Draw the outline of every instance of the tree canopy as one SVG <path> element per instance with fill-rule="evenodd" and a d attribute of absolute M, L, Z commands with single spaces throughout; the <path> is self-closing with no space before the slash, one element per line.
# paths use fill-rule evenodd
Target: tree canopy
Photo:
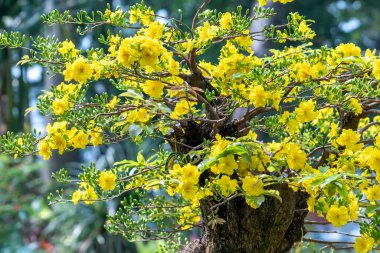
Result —
<path fill-rule="evenodd" d="M 312 21 L 295 12 L 289 13 L 286 24 L 271 24 L 260 30 L 249 30 L 253 22 L 275 16 L 274 8 L 265 8 L 266 1 L 259 1 L 260 5 L 245 13 L 240 6 L 230 12 L 207 9 L 210 0 L 205 0 L 188 24 L 179 18 L 159 16 L 145 3 L 135 4 L 127 12 L 120 9 L 92 12 L 80 11 L 76 14 L 54 11 L 41 17 L 46 24 L 67 24 L 76 26 L 78 34 L 84 35 L 102 26 L 111 27 L 99 37 L 100 46 L 81 51 L 72 41 L 40 36 L 33 40 L 31 49 L 24 47 L 25 37 L 15 32 L 0 33 L 0 47 L 23 48 L 29 51 L 18 64 L 39 64 L 50 69 L 51 73 L 62 75 L 64 82 L 56 84 L 38 98 L 37 109 L 52 121 L 46 125 L 46 133 L 8 133 L 0 138 L 0 152 L 19 157 L 37 153 L 47 161 L 55 151 L 61 154 L 68 151 L 129 140 L 141 146 L 141 151 L 135 160 L 116 161 L 111 170 L 98 171 L 93 164 L 82 167 L 82 173 L 73 177 L 64 169 L 52 175 L 57 182 L 77 185 L 77 190 L 66 197 L 63 190 L 49 196 L 52 203 L 66 201 L 88 204 L 112 199 L 130 192 L 135 193 L 122 201 L 122 207 L 112 216 L 108 217 L 107 230 L 121 234 L 130 240 L 168 239 L 167 250 L 175 251 L 181 248 L 179 233 L 198 227 L 203 229 L 202 239 L 185 247 L 186 252 L 197 252 L 194 247 L 205 248 L 204 252 L 222 252 L 240 241 L 242 250 L 259 249 L 270 243 L 265 252 L 287 252 L 299 240 L 308 241 L 303 226 L 307 212 L 315 212 L 337 228 L 351 222 L 359 223 L 361 236 L 346 244 L 361 253 L 376 248 L 380 239 L 379 216 L 380 184 L 380 121 L 379 98 L 380 60 L 374 49 L 363 50 L 352 43 L 341 44 L 334 48 L 323 46 L 315 49 L 310 42 L 317 35 L 310 27 Z M 232 213 L 240 211 L 253 216 L 247 222 L 253 230 L 266 226 L 277 230 L 261 230 L 261 240 L 230 231 L 240 231 L 244 224 L 238 225 Z M 269 54 L 258 58 L 251 49 L 252 43 L 263 40 L 281 44 L 290 41 L 298 45 L 269 50 Z M 88 97 L 88 91 L 92 84 L 103 79 L 115 87 L 118 94 L 103 93 Z M 204 52 L 220 46 L 218 61 L 211 62 L 204 58 Z M 148 139 L 161 139 L 163 144 L 153 150 L 145 150 L 143 141 Z M 222 243 L 222 232 L 231 234 L 231 241 Z M 329 243 L 329 247 L 339 249 L 339 244 Z M 292 0 L 277 0 L 284 4 Z M 112 27 L 120 28 L 116 34 Z M 281 223 L 274 216 L 282 217 Z"/>

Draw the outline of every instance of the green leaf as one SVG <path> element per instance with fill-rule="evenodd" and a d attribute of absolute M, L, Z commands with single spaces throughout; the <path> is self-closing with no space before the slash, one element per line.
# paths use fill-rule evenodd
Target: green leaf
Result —
<path fill-rule="evenodd" d="M 264 195 L 273 197 L 280 201 L 282 204 L 282 199 L 279 193 L 279 191 L 275 190 L 266 190 L 264 193 Z"/>
<path fill-rule="evenodd" d="M 376 205 L 372 205 L 367 207 L 365 211 L 365 214 L 369 214 L 375 211 L 376 211 L 380 210 L 380 205 L 379 207 L 378 202 L 376 202 Z"/>
<path fill-rule="evenodd" d="M 263 202 L 265 201 L 265 197 L 264 195 L 256 196 L 255 197 L 246 195 L 245 197 L 247 204 L 251 206 L 252 208 L 256 208 L 260 207 Z"/>
<path fill-rule="evenodd" d="M 129 127 L 128 131 L 129 129 L 129 134 L 132 139 L 134 139 L 138 136 L 143 132 L 143 127 L 139 125 L 133 124 Z"/>
<path fill-rule="evenodd" d="M 202 172 L 209 168 L 219 161 L 222 157 L 225 157 L 229 155 L 241 155 L 246 157 L 251 153 L 250 149 L 246 147 L 247 146 L 242 143 L 238 142 L 239 143 L 234 143 L 230 145 L 221 153 L 217 156 L 216 157 L 207 159 L 199 164 L 198 167 L 201 172 Z"/>
<path fill-rule="evenodd" d="M 323 188 L 330 183 L 340 178 L 341 178 L 342 175 L 340 174 L 336 174 L 329 176 L 320 186 L 321 190 Z"/>

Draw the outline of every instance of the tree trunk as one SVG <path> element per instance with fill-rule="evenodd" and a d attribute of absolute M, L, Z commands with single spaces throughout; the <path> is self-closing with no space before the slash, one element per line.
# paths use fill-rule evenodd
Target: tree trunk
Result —
<path fill-rule="evenodd" d="M 284 253 L 289 251 L 295 242 L 300 241 L 304 232 L 303 226 L 305 217 L 307 214 L 306 193 L 298 192 L 296 193 L 285 184 L 270 187 L 279 191 L 282 198 L 282 202 L 272 197 L 267 197 L 264 203 L 259 208 L 254 209 L 247 205 L 244 198 L 236 198 L 219 207 L 215 214 L 219 218 L 223 219 L 225 223 L 217 225 L 213 227 L 209 224 L 211 213 L 206 203 L 203 203 L 201 207 L 203 220 L 205 223 L 203 234 L 201 239 L 192 242 L 184 248 L 183 253 L 226 253 L 230 252 L 243 253 Z"/>

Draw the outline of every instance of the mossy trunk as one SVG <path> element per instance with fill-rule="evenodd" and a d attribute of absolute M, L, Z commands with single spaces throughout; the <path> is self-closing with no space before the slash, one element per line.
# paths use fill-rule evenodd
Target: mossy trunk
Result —
<path fill-rule="evenodd" d="M 243 197 L 236 198 L 219 207 L 215 214 L 226 222 L 219 224 L 213 227 L 210 221 L 211 212 L 209 206 L 205 203 L 202 204 L 202 214 L 205 225 L 202 238 L 192 242 L 184 248 L 183 253 L 255 253 L 284 253 L 289 251 L 296 242 L 300 241 L 304 231 L 303 226 L 305 217 L 307 213 L 306 208 L 306 201 L 307 197 L 305 193 L 298 192 L 296 193 L 285 184 L 272 187 L 272 189 L 279 190 L 282 202 L 272 197 L 267 197 L 264 203 L 259 208 L 254 209 L 247 205 Z"/>

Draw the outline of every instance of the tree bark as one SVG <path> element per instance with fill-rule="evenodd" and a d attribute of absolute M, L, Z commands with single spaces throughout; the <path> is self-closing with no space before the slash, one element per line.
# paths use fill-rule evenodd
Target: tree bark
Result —
<path fill-rule="evenodd" d="M 301 240 L 304 232 L 304 219 L 307 214 L 307 193 L 292 191 L 286 184 L 282 184 L 271 187 L 271 188 L 279 191 L 282 198 L 282 202 L 272 197 L 267 197 L 264 203 L 259 208 L 254 209 L 247 205 L 243 197 L 239 197 L 231 200 L 219 208 L 214 215 L 224 220 L 225 224 L 219 224 L 213 227 L 209 223 L 211 215 L 210 209 L 207 203 L 202 203 L 202 217 L 205 224 L 202 238 L 192 242 L 184 248 L 183 253 L 226 253 L 230 252 L 243 253 L 284 253 L 289 251 L 295 243 Z"/>

